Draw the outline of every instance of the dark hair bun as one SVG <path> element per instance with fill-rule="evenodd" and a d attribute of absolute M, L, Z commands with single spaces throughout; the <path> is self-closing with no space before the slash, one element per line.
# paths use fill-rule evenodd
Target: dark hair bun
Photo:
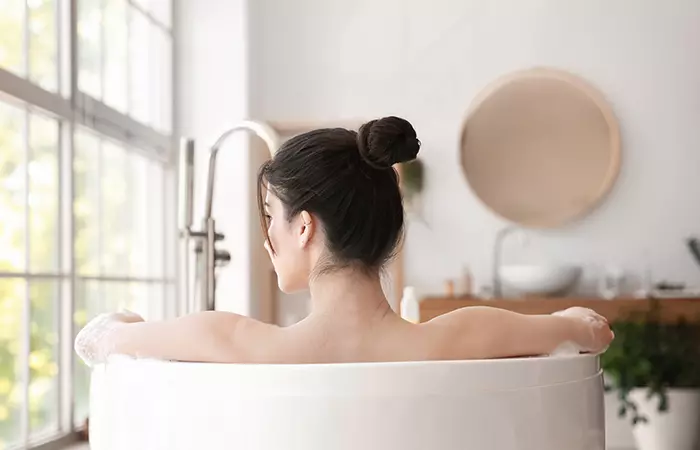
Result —
<path fill-rule="evenodd" d="M 387 169 L 397 163 L 414 160 L 417 156 L 420 146 L 420 142 L 417 138 L 416 132 L 412 125 L 404 119 L 395 116 L 391 116 L 368 122 L 360 127 L 357 139 L 358 150 L 364 161 L 376 169 Z"/>

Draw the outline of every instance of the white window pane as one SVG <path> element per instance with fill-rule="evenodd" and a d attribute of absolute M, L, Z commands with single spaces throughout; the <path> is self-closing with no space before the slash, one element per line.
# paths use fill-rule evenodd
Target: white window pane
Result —
<path fill-rule="evenodd" d="M 155 162 L 149 163 L 148 190 L 148 197 L 149 201 L 148 212 L 149 216 L 148 221 L 149 263 L 147 269 L 150 277 L 163 279 L 165 276 L 164 261 L 164 239 L 165 235 L 164 224 L 164 201 L 163 184 L 164 170 L 162 164 Z"/>
<path fill-rule="evenodd" d="M 29 360 L 30 375 L 29 394 L 29 403 L 30 435 L 38 435 L 58 431 L 59 427 L 58 418 L 59 399 L 58 370 L 58 332 L 57 327 L 59 282 L 54 281 L 31 281 L 29 286 L 31 307 L 30 315 L 31 321 L 31 342 Z"/>
<path fill-rule="evenodd" d="M 165 273 L 167 278 L 172 278 L 175 274 L 176 268 L 179 263 L 175 257 L 176 253 L 178 238 L 180 231 L 177 223 L 178 213 L 177 209 L 178 205 L 178 192 L 177 175 L 175 170 L 164 166 L 164 228 L 165 263 Z"/>
<path fill-rule="evenodd" d="M 146 124 L 152 125 L 150 108 L 152 93 L 149 85 L 150 79 L 150 49 L 151 45 L 150 32 L 151 25 L 146 16 L 134 8 L 130 7 L 129 20 L 130 18 L 129 37 L 129 113 L 136 120 Z"/>
<path fill-rule="evenodd" d="M 118 300 L 115 304 L 117 309 L 127 309 L 140 315 L 146 320 L 158 320 L 163 318 L 163 292 L 165 287 L 163 283 L 141 282 L 134 282 L 124 285 L 124 288 L 118 291 L 120 296 Z"/>
<path fill-rule="evenodd" d="M 89 397 L 90 375 L 90 369 L 78 356 L 74 360 L 73 379 L 74 413 L 74 419 L 75 425 L 79 427 L 83 425 L 89 414 Z"/>
<path fill-rule="evenodd" d="M 160 320 L 165 318 L 165 302 L 164 295 L 166 288 L 165 284 L 153 283 L 149 285 L 147 301 L 147 308 L 148 320 Z M 174 296 L 168 299 L 169 301 L 174 302 L 175 298 Z"/>
<path fill-rule="evenodd" d="M 132 311 L 140 315 L 145 319 L 148 320 L 150 311 L 149 310 L 150 297 L 149 293 L 150 283 L 130 283 L 127 288 L 127 295 L 122 300 L 123 307 Z"/>
<path fill-rule="evenodd" d="M 102 146 L 103 168 L 101 176 L 101 204 L 102 244 L 103 248 L 102 255 L 102 274 L 109 276 L 127 276 L 129 272 L 129 255 L 131 251 L 128 233 L 129 212 L 128 207 L 128 163 L 126 150 L 121 146 L 104 139 Z"/>
<path fill-rule="evenodd" d="M 110 281 L 103 281 L 101 285 L 101 300 L 103 304 L 103 310 L 107 312 L 115 312 L 127 308 L 129 295 L 129 283 Z"/>
<path fill-rule="evenodd" d="M 176 283 L 172 283 L 168 282 L 164 287 L 163 291 L 163 300 L 161 303 L 162 309 L 162 318 L 167 318 L 172 317 L 180 313 L 180 308 L 178 304 L 178 297 L 176 289 L 177 289 Z"/>
<path fill-rule="evenodd" d="M 102 99 L 102 76 L 101 63 L 102 23 L 101 0 L 78 0 L 78 76 L 79 88 L 81 91 L 98 99 Z"/>
<path fill-rule="evenodd" d="M 74 254 L 77 273 L 85 275 L 94 275 L 99 272 L 100 262 L 100 239 L 99 232 L 100 210 L 100 140 L 89 132 L 79 131 L 75 133 L 74 176 L 75 189 L 73 207 L 75 233 Z"/>
<path fill-rule="evenodd" d="M 22 346 L 23 307 L 25 299 L 26 282 L 21 279 L 0 279 L 0 329 L 0 448 L 10 447 L 20 439 L 21 422 L 24 387 L 21 382 L 22 369 L 20 365 Z"/>
<path fill-rule="evenodd" d="M 29 270 L 35 272 L 56 272 L 58 268 L 58 173 L 58 121 L 36 114 L 30 114 L 29 133 L 30 157 L 28 169 L 29 181 L 29 244 L 30 248 L 29 263 Z"/>
<path fill-rule="evenodd" d="M 127 113 L 127 82 L 128 78 L 127 61 L 127 44 L 128 40 L 127 29 L 127 0 L 104 0 L 104 34 L 107 40 L 104 50 L 104 103 L 122 112 Z"/>
<path fill-rule="evenodd" d="M 27 0 L 29 32 L 29 40 L 28 44 L 29 54 L 29 79 L 47 90 L 56 91 L 57 87 L 57 51 L 58 43 L 56 25 L 56 0 Z"/>
<path fill-rule="evenodd" d="M 101 281 L 94 281 L 78 280 L 75 285 L 75 305 L 74 316 L 75 334 L 79 331 L 86 325 L 88 321 L 104 311 L 104 306 L 101 300 Z M 78 357 L 74 357 L 74 364 L 73 392 L 74 398 L 74 417 L 76 424 L 82 425 L 87 417 L 89 408 L 89 396 L 90 368 Z"/>
<path fill-rule="evenodd" d="M 25 240 L 26 236 L 25 211 L 26 168 L 25 159 L 25 147 L 23 135 L 26 114 L 23 110 L 5 103 L 0 102 L 0 212 L 2 216 L 0 223 L 0 271 L 24 271 L 26 267 L 26 253 Z"/>
<path fill-rule="evenodd" d="M 0 67 L 13 72 L 21 76 L 25 76 L 25 69 L 23 49 L 24 29 L 24 25 L 25 21 L 24 16 L 25 0 L 0 0 Z"/>
<path fill-rule="evenodd" d="M 133 191 L 129 204 L 130 208 L 131 234 L 130 260 L 129 264 L 131 271 L 131 276 L 143 278 L 149 276 L 149 230 L 151 226 L 149 223 L 149 214 L 148 210 L 149 206 L 149 183 L 148 179 L 149 175 L 149 161 L 137 154 L 133 153 L 130 155 L 131 161 L 131 184 Z"/>
<path fill-rule="evenodd" d="M 170 35 L 161 29 L 152 25 L 151 31 L 152 33 L 151 38 L 152 48 L 150 77 L 151 75 L 151 108 L 154 127 L 165 134 L 170 134 L 172 126 L 172 45 Z"/>

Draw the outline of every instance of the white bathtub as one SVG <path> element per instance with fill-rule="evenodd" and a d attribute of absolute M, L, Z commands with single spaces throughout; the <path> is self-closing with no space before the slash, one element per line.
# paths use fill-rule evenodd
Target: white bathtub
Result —
<path fill-rule="evenodd" d="M 91 390 L 91 450 L 142 449 L 331 450 L 349 449 L 358 450 L 460 449 L 479 450 L 605 450 L 605 439 L 602 377 L 597 356 L 582 355 L 556 358 L 531 358 L 483 361 L 460 361 L 311 365 L 227 365 L 166 362 L 115 357 L 94 369 Z"/>

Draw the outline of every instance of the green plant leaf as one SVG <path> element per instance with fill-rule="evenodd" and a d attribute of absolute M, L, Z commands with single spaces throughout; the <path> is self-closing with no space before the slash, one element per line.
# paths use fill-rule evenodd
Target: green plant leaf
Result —
<path fill-rule="evenodd" d="M 625 405 L 623 404 L 618 407 L 618 415 L 621 417 L 625 417 L 627 412 L 627 409 Z"/>
<path fill-rule="evenodd" d="M 621 405 L 617 412 L 620 417 L 629 417 L 634 425 L 647 419 L 638 413 L 637 406 L 629 397 L 630 392 L 637 388 L 647 388 L 646 397 L 648 401 L 658 396 L 658 411 L 666 411 L 670 407 L 667 392 L 669 388 L 700 388 L 700 320 L 691 321 L 683 317 L 675 323 L 665 323 L 660 320 L 660 300 L 652 300 L 648 310 L 631 314 L 623 320 L 612 325 L 616 337 L 608 350 L 601 357 L 602 366 L 606 374 L 606 391 L 615 390 Z"/>

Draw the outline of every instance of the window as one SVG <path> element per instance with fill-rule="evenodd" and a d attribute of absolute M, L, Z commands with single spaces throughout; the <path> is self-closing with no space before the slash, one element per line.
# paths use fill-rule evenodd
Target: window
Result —
<path fill-rule="evenodd" d="M 0 223 L 0 450 L 32 448 L 37 445 L 69 439 L 89 414 L 89 370 L 73 354 L 74 335 L 89 319 L 102 312 L 128 308 L 152 319 L 173 315 L 177 303 L 175 284 L 175 242 L 173 125 L 173 59 L 172 0 L 0 0 Z"/>

